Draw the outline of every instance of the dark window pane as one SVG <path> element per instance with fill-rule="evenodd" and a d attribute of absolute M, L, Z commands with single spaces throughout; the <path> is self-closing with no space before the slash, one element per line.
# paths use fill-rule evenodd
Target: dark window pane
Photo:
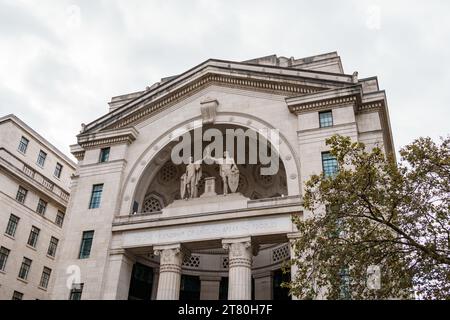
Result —
<path fill-rule="evenodd" d="M 320 126 L 321 128 L 333 126 L 333 122 L 332 111 L 327 111 L 323 112 L 320 112 L 319 114 Z"/>
<path fill-rule="evenodd" d="M 179 300 L 200 300 L 200 278 L 197 276 L 182 275 L 181 280 L 181 284 Z"/>
<path fill-rule="evenodd" d="M 0 250 L 0 270 L 3 271 L 5 270 L 6 265 L 10 251 L 10 250 L 4 247 L 1 247 Z"/>
<path fill-rule="evenodd" d="M 19 291 L 14 291 L 13 295 L 12 300 L 23 300 L 23 293 L 17 292 Z"/>
<path fill-rule="evenodd" d="M 18 223 L 20 219 L 20 218 L 12 214 L 11 213 L 8 223 L 7 228 L 5 232 L 7 234 L 14 237 L 17 229 Z"/>
<path fill-rule="evenodd" d="M 108 147 L 109 148 L 104 148 L 100 150 L 100 154 L 99 161 L 100 163 L 107 162 L 109 159 L 110 152 L 110 148 Z"/>
<path fill-rule="evenodd" d="M 103 189 L 103 184 L 97 184 L 99 185 L 94 185 L 92 190 L 90 202 L 89 207 L 89 209 L 99 208 L 100 207 L 101 197 Z"/>
<path fill-rule="evenodd" d="M 25 203 L 26 198 L 28 190 L 20 186 L 19 187 L 18 191 L 16 195 L 16 200 L 21 203 Z"/>
<path fill-rule="evenodd" d="M 128 300 L 151 300 L 151 297 L 153 285 L 153 269 L 140 263 L 136 263 L 133 267 L 129 291 L 129 295 Z"/>
<path fill-rule="evenodd" d="M 89 258 L 93 241 L 94 231 L 87 231 L 83 232 L 82 240 L 80 248 L 79 258 L 82 259 L 84 259 Z"/>
<path fill-rule="evenodd" d="M 60 163 L 57 163 L 55 168 L 54 175 L 55 177 L 60 178 L 63 167 Z"/>
<path fill-rule="evenodd" d="M 342 267 L 340 273 L 340 277 L 341 281 L 340 286 L 340 299 L 344 300 L 348 300 L 351 299 L 350 288 L 350 276 L 349 271 L 347 267 Z"/>
<path fill-rule="evenodd" d="M 273 292 L 273 300 L 291 300 L 290 296 L 289 295 L 289 289 L 287 288 L 282 287 L 282 284 L 290 282 L 290 274 L 286 273 L 283 273 L 282 269 L 277 269 L 279 270 L 274 271 L 272 280 L 273 284 L 272 288 Z"/>
<path fill-rule="evenodd" d="M 49 245 L 47 254 L 52 257 L 55 257 L 58 244 L 59 240 L 57 238 L 53 237 L 51 237 L 50 243 Z"/>
<path fill-rule="evenodd" d="M 44 267 L 41 278 L 40 283 L 40 287 L 45 288 L 47 288 L 50 280 L 51 270 L 50 268 Z"/>
<path fill-rule="evenodd" d="M 29 140 L 24 137 L 22 137 L 19 144 L 18 150 L 21 152 L 25 154 L 29 143 Z"/>
<path fill-rule="evenodd" d="M 62 227 L 64 220 L 65 214 L 63 212 L 59 211 L 58 211 L 55 222 L 58 226 Z"/>
<path fill-rule="evenodd" d="M 322 153 L 322 162 L 323 170 L 325 177 L 332 177 L 336 175 L 338 171 L 338 166 L 337 159 L 328 152 L 324 153 Z"/>
<path fill-rule="evenodd" d="M 38 205 L 36 211 L 38 213 L 41 215 L 44 215 L 46 211 L 47 206 L 47 202 L 41 199 L 39 199 Z"/>
<path fill-rule="evenodd" d="M 21 267 L 19 271 L 19 273 L 18 277 L 21 279 L 26 280 L 28 276 L 29 272 L 29 271 L 31 267 L 32 260 L 29 259 L 24 257 Z"/>
<path fill-rule="evenodd" d="M 73 284 L 70 293 L 69 300 L 81 300 L 82 293 L 84 285 L 84 284 L 80 283 L 82 284 Z"/>
<path fill-rule="evenodd" d="M 229 278 L 227 277 L 222 277 L 220 282 L 219 291 L 219 300 L 228 300 L 228 286 Z"/>
<path fill-rule="evenodd" d="M 37 241 L 39 236 L 40 230 L 39 228 L 33 226 L 30 233 L 28 241 L 27 244 L 33 247 L 36 247 Z"/>
<path fill-rule="evenodd" d="M 37 161 L 37 164 L 42 167 L 44 166 L 47 154 L 44 151 L 40 150 Z"/>

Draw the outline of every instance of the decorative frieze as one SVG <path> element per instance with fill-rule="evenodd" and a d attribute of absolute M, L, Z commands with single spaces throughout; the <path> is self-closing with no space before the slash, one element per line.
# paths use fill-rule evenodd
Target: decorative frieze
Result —
<path fill-rule="evenodd" d="M 384 100 L 378 100 L 380 101 L 375 101 L 361 104 L 358 108 L 358 112 L 364 112 L 378 110 L 382 109 L 385 105 Z"/>
<path fill-rule="evenodd" d="M 280 82 L 257 79 L 240 78 L 210 73 L 183 87 L 171 93 L 166 97 L 159 99 L 150 97 L 139 105 L 135 106 L 136 111 L 111 124 L 104 128 L 119 129 L 131 125 L 139 120 L 150 116 L 173 105 L 190 96 L 209 85 L 216 85 L 237 88 L 244 88 L 248 90 L 252 90 L 269 92 L 273 94 L 292 95 L 306 94 L 316 92 L 324 89 L 317 87 L 318 88 L 309 87 L 291 82 Z"/>
<path fill-rule="evenodd" d="M 81 134 L 77 136 L 78 140 L 78 145 L 73 146 L 73 151 L 78 152 L 84 151 L 88 149 L 99 148 L 105 146 L 110 146 L 116 144 L 130 144 L 137 138 L 138 134 L 137 130 L 132 127 L 119 130 L 104 131 L 97 133 L 89 133 Z"/>
<path fill-rule="evenodd" d="M 332 106 L 340 106 L 340 105 L 356 103 L 357 101 L 357 97 L 355 96 L 349 96 L 347 97 L 342 97 L 323 100 L 310 103 L 302 104 L 291 106 L 289 106 L 290 113 L 291 112 L 297 114 L 306 111 L 317 110 Z"/>

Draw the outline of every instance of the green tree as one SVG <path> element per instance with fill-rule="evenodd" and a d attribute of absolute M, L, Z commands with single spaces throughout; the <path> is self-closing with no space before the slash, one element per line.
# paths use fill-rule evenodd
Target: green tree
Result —
<path fill-rule="evenodd" d="M 298 268 L 297 276 L 287 286 L 291 288 L 291 293 L 300 298 L 357 299 L 384 299 L 395 298 L 412 299 L 417 296 L 423 299 L 450 299 L 450 136 L 437 144 L 431 138 L 420 138 L 400 150 L 401 160 L 398 165 L 392 156 L 385 156 L 379 147 L 368 150 L 363 143 L 353 142 L 348 137 L 334 136 L 326 141 L 338 163 L 338 171 L 334 176 L 314 175 L 306 184 L 304 200 L 305 216 L 293 219 L 299 230 L 299 238 L 293 242 L 297 258 L 290 261 Z M 379 269 L 381 277 L 367 271 Z"/>

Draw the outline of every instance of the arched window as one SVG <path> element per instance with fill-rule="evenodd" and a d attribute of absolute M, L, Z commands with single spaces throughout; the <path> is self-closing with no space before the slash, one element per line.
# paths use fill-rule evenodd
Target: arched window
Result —
<path fill-rule="evenodd" d="M 162 210 L 163 206 L 162 200 L 155 196 L 156 195 L 151 195 L 147 197 L 146 197 L 143 204 L 143 212 L 146 213 L 160 212 Z"/>

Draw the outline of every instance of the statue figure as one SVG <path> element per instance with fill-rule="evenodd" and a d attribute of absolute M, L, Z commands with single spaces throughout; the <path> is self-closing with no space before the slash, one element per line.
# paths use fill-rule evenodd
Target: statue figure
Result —
<path fill-rule="evenodd" d="M 352 76 L 352 82 L 355 84 L 359 83 L 358 82 L 358 73 L 359 72 L 355 71 Z"/>
<path fill-rule="evenodd" d="M 181 180 L 180 189 L 181 199 L 189 198 L 187 199 L 198 197 L 198 185 L 202 175 L 201 165 L 201 161 L 193 162 L 193 158 L 189 156 L 189 161 L 186 167 L 186 172 L 182 175 Z"/>
<path fill-rule="evenodd" d="M 237 166 L 234 160 L 230 155 L 228 151 L 224 151 L 224 158 L 219 159 L 210 157 L 209 150 L 208 148 L 206 151 L 206 158 L 212 159 L 214 162 L 219 164 L 220 168 L 219 172 L 221 177 L 223 181 L 223 187 L 224 195 L 228 195 L 228 187 L 231 191 L 231 193 L 235 193 L 237 190 L 239 182 L 239 171 Z"/>

